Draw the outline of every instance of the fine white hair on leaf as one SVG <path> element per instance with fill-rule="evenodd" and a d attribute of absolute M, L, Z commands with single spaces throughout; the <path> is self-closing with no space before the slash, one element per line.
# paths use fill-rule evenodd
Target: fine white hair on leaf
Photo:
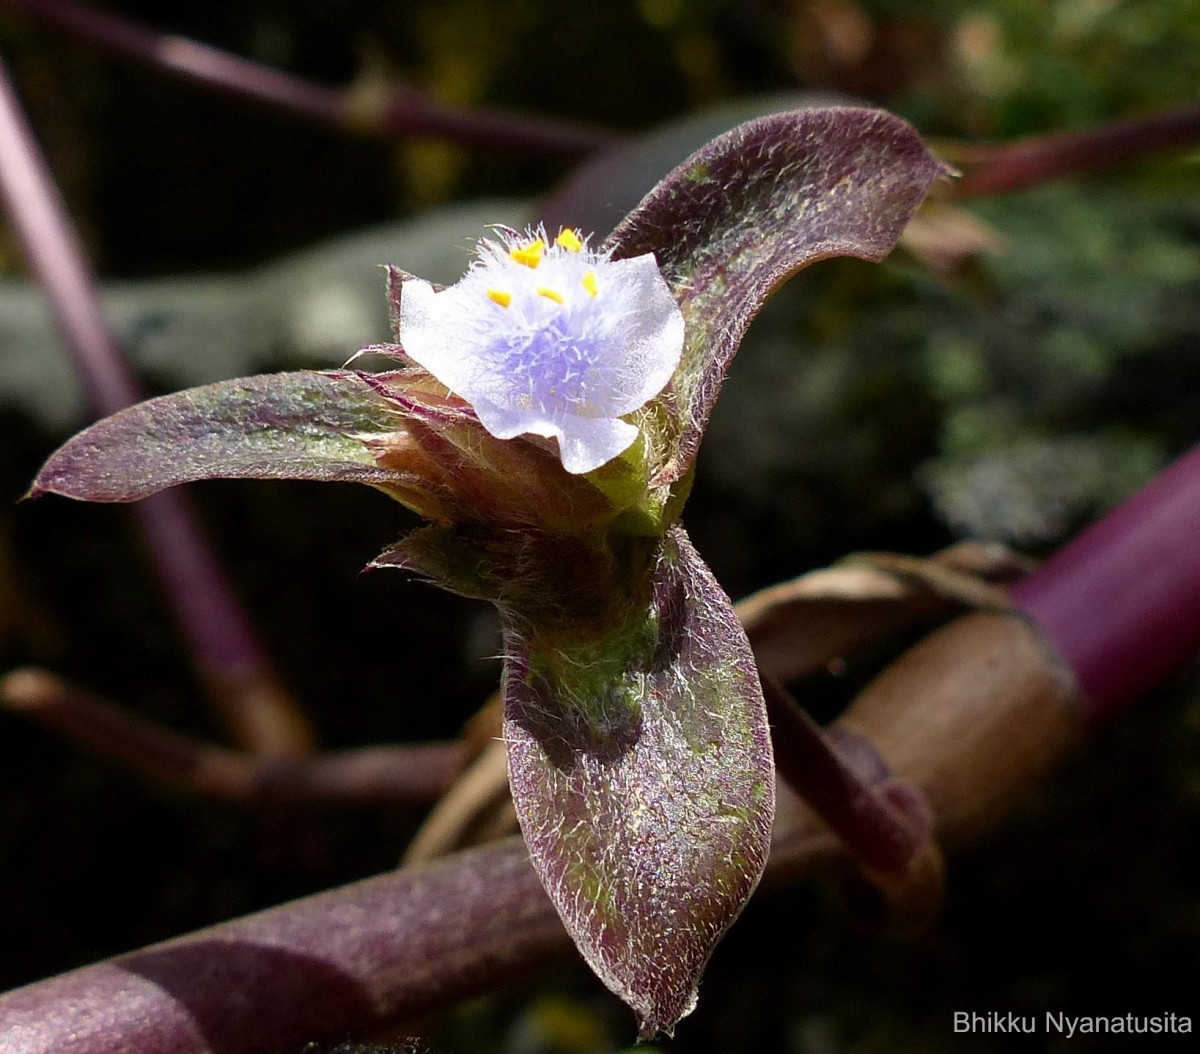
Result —
<path fill-rule="evenodd" d="M 682 352 L 685 325 L 682 314 L 652 254 L 617 261 L 593 249 L 575 232 L 565 228 L 552 241 L 541 228 L 520 234 L 505 230 L 479 244 L 474 262 L 460 281 L 442 291 L 419 279 L 404 281 L 399 312 L 399 338 L 408 356 L 469 403 L 489 433 L 504 440 L 528 434 L 555 439 L 564 468 L 574 474 L 590 472 L 622 453 L 638 438 L 638 426 L 622 419 L 658 395 L 673 376 Z"/>

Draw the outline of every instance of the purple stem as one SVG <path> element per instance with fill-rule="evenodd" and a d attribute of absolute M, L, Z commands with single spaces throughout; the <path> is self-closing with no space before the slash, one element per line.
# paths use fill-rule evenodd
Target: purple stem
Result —
<path fill-rule="evenodd" d="M 0 191 L 30 267 L 47 294 L 57 326 L 77 368 L 91 405 L 98 415 L 109 415 L 141 399 L 139 388 L 102 313 L 93 277 L 58 190 L 23 114 L 4 64 L 0 59 Z M 154 562 L 191 649 L 203 671 L 215 682 L 233 690 L 258 676 L 270 683 L 270 663 L 214 555 L 196 525 L 184 495 L 176 491 L 156 495 L 136 506 Z M 286 720 L 265 723 L 287 731 L 279 739 L 282 752 L 303 748 L 310 736 L 298 714 L 290 713 Z M 252 720 L 241 725 L 255 727 L 264 723 Z"/>
<path fill-rule="evenodd" d="M 463 747 L 456 742 L 375 746 L 297 757 L 267 757 L 225 748 L 176 734 L 42 671 L 22 668 L 0 677 L 0 704 L 19 712 L 143 776 L 187 792 L 249 805 L 280 802 L 382 804 L 436 801 L 449 790 L 461 770 Z"/>
<path fill-rule="evenodd" d="M 598 127 L 499 110 L 454 108 L 436 102 L 416 89 L 395 86 L 378 92 L 322 85 L 290 75 L 177 35 L 155 31 L 74 0 L 7 0 L 8 5 L 59 29 L 160 72 L 202 85 L 223 95 L 247 101 L 345 131 L 392 136 L 403 135 L 438 137 L 467 145 L 546 153 L 578 158 L 615 143 L 617 134 Z"/>
<path fill-rule="evenodd" d="M 777 770 L 780 776 L 841 840 L 847 851 L 874 875 L 902 878 L 930 839 L 931 827 L 927 823 L 923 830 L 892 807 L 871 779 L 856 771 L 828 737 L 784 687 L 765 674 L 761 678 L 770 724 Z"/>
<path fill-rule="evenodd" d="M 998 146 L 972 150 L 963 162 L 976 161 L 964 179 L 949 188 L 950 194 L 958 199 L 985 196 L 1018 190 L 1064 176 L 1108 170 L 1120 164 L 1155 152 L 1192 147 L 1200 142 L 1200 103 L 1161 112 L 1112 122 L 1077 132 L 1066 132 L 1034 137 Z"/>
<path fill-rule="evenodd" d="M 571 955 L 571 942 L 532 868 L 523 841 L 511 838 L 428 864 L 383 875 L 224 924 L 0 995 L 0 1049 L 6 1054 L 273 1054 L 380 1032 L 466 997 L 511 983 L 553 959 Z M 791 882 L 831 860 L 831 841 L 816 822 L 801 822 L 773 848 L 766 880 Z"/>
<path fill-rule="evenodd" d="M 569 954 L 570 942 L 528 861 L 527 851 L 519 839 L 511 839 L 421 867 L 387 874 L 126 955 L 0 996 L 0 1048 L 7 1054 L 262 1054 L 303 1049 L 308 1042 L 329 1043 L 372 1033 L 518 977 L 551 957 Z"/>
<path fill-rule="evenodd" d="M 5 65 L 0 58 L 0 187 L 13 225 L 33 271 L 45 289 L 57 325 L 75 359 L 90 403 L 98 414 L 108 415 L 142 398 L 136 382 L 102 316 L 92 279 L 57 188 L 22 112 Z"/>
<path fill-rule="evenodd" d="M 1074 672 L 1080 686 L 1086 714 L 1093 723 L 1110 718 L 1200 652 L 1200 447 L 1196 447 L 1104 518 L 1091 526 L 1011 591 L 1015 606 L 1038 624 Z"/>

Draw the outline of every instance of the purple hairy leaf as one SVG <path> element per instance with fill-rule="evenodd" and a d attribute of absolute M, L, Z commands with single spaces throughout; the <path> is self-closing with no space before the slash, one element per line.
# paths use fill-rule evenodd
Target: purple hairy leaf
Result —
<path fill-rule="evenodd" d="M 225 381 L 153 399 L 108 417 L 77 435 L 50 457 L 31 488 L 31 495 L 54 493 L 77 499 L 104 502 L 132 502 L 179 483 L 215 478 L 275 478 L 358 482 L 384 487 L 404 484 L 405 474 L 379 465 L 367 446 L 371 439 L 384 439 L 398 431 L 402 421 L 394 409 L 354 373 L 305 371 Z"/>
<path fill-rule="evenodd" d="M 509 659 L 504 685 L 504 730 L 514 802 L 535 867 L 581 953 L 604 982 L 636 1011 L 643 1038 L 669 1030 L 694 1007 L 699 977 L 715 945 L 758 882 L 767 857 L 774 806 L 774 779 L 765 708 L 752 654 L 731 605 L 680 527 L 663 537 L 642 609 L 610 631 L 590 634 L 580 627 L 544 627 L 508 620 L 506 647 Z"/>
<path fill-rule="evenodd" d="M 687 320 L 683 360 L 673 380 L 680 445 L 659 479 L 665 483 L 684 477 L 693 460 L 726 371 L 749 323 L 775 287 L 804 266 L 830 256 L 851 256 L 877 262 L 888 254 L 934 180 L 950 171 L 930 154 L 915 131 L 901 119 L 880 111 L 852 108 L 827 108 L 772 115 L 739 126 L 697 152 L 666 177 L 616 229 L 605 244 L 620 258 L 653 252 Z"/>

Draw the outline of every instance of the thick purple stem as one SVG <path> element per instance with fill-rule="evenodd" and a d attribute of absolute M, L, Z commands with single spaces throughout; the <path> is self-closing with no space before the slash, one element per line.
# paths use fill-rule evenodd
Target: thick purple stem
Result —
<path fill-rule="evenodd" d="M 8 1054 L 272 1054 L 369 1034 L 518 976 L 532 966 L 569 952 L 570 942 L 529 863 L 523 842 L 514 838 L 422 867 L 380 876 L 92 966 L 0 996 L 0 1047 Z"/>
<path fill-rule="evenodd" d="M 1096 722 L 1113 716 L 1200 651 L 1200 447 L 1196 447 L 1127 501 L 1077 537 L 1039 569 L 1012 589 L 1013 603 L 1039 625 L 1077 676 L 1088 718 Z"/>
<path fill-rule="evenodd" d="M 181 36 L 155 31 L 74 0 L 8 0 L 9 5 L 52 26 L 165 74 L 200 84 L 211 90 L 345 131 L 374 134 L 441 137 L 461 144 L 581 157 L 616 142 L 617 134 L 598 127 L 499 110 L 454 108 L 437 103 L 418 90 L 396 86 L 379 92 L 322 85 L 272 69 Z"/>
<path fill-rule="evenodd" d="M 0 995 L 0 1049 L 6 1054 L 273 1054 L 380 1032 L 467 996 L 513 982 L 552 959 L 571 955 L 571 942 L 531 866 L 524 844 L 516 837 L 425 865 L 368 879 Z M 791 882 L 833 858 L 830 840 L 811 818 L 802 817 L 773 850 L 768 877 Z"/>
<path fill-rule="evenodd" d="M 101 311 L 97 290 L 83 251 L 34 136 L 26 123 L 5 67 L 0 60 L 0 191 L 33 273 L 45 289 L 54 317 L 96 413 L 110 415 L 142 398 L 138 386 Z M 184 494 L 178 492 L 157 494 L 137 507 L 157 570 L 198 663 L 231 710 L 238 710 L 239 686 L 256 685 L 253 705 L 261 709 L 280 709 L 288 712 L 268 719 L 235 715 L 232 723 L 251 734 L 248 743 L 289 752 L 307 747 L 312 737 L 294 708 L 282 704 L 282 694 L 263 687 L 273 682 L 268 659 L 216 559 L 191 516 Z"/>

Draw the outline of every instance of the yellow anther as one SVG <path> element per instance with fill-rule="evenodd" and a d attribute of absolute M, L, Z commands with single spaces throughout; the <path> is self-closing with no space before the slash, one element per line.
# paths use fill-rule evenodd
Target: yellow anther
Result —
<path fill-rule="evenodd" d="M 546 287 L 538 287 L 536 291 L 538 295 L 542 296 L 555 302 L 561 305 L 564 303 L 564 297 L 560 293 L 553 289 Z"/>
<path fill-rule="evenodd" d="M 539 237 L 528 245 L 510 250 L 509 255 L 514 261 L 530 268 L 536 268 L 540 263 L 545 250 L 545 243 Z"/>
<path fill-rule="evenodd" d="M 594 271 L 589 270 L 583 277 L 581 281 L 584 288 L 592 297 L 596 296 L 598 292 L 598 285 L 596 276 Z"/>
<path fill-rule="evenodd" d="M 512 293 L 499 290 L 490 289 L 486 291 L 486 296 L 495 303 L 506 309 L 511 304 L 513 297 Z"/>
<path fill-rule="evenodd" d="M 565 228 L 561 230 L 556 239 L 556 244 L 570 252 L 578 252 L 582 247 L 583 243 L 575 231 L 569 228 Z"/>

